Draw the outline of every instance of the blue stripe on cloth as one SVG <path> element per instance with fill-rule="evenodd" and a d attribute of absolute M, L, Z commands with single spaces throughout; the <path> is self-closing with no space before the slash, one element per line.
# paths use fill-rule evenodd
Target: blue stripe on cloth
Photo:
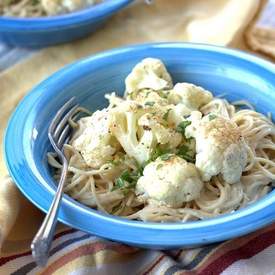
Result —
<path fill-rule="evenodd" d="M 0 43 L 0 72 L 5 70 L 33 54 L 33 53 L 37 52 L 35 50 L 20 48 L 11 47 Z"/>
<path fill-rule="evenodd" d="M 5 54 L 11 50 L 11 48 L 3 44 L 0 44 L 0 58 L 5 55 Z"/>
<path fill-rule="evenodd" d="M 62 243 L 54 248 L 50 251 L 50 256 L 52 256 L 53 255 L 67 246 L 79 241 L 81 241 L 87 239 L 92 236 L 89 234 L 84 234 L 83 236 L 76 238 L 68 240 Z M 27 274 L 36 267 L 36 263 L 35 262 L 31 262 L 23 266 L 16 271 L 10 274 L 11 275 L 23 275 Z"/>
<path fill-rule="evenodd" d="M 204 258 L 208 256 L 210 252 L 214 250 L 219 244 L 211 244 L 213 245 L 209 245 L 202 249 L 198 254 L 189 264 L 185 265 L 179 263 L 174 265 L 170 267 L 165 271 L 164 275 L 171 275 L 175 273 L 175 272 L 182 271 L 182 272 L 185 271 L 194 269 Z"/>

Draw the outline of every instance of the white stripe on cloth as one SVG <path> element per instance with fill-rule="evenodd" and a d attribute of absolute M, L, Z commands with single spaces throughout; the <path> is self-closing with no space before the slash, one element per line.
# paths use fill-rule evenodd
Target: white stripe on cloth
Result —
<path fill-rule="evenodd" d="M 57 239 L 53 241 L 52 247 L 51 250 L 57 249 L 56 248 L 60 245 L 65 244 L 67 241 L 72 240 L 72 243 L 63 247 L 63 248 L 59 250 L 51 256 L 50 256 L 49 260 L 49 264 L 73 250 L 77 248 L 81 245 L 83 244 L 95 242 L 95 241 L 99 239 L 94 236 L 90 236 L 81 241 L 77 240 L 83 237 L 88 234 L 80 231 L 75 232 L 64 235 Z M 11 274 L 11 273 L 16 271 L 22 267 L 27 265 L 33 262 L 33 259 L 31 255 L 26 255 L 28 256 L 19 257 L 15 259 L 8 262 L 2 266 L 0 268 L 0 274 Z M 37 273 L 40 269 L 36 267 L 36 268 L 32 269 L 32 271 L 28 274 L 37 274 Z"/>
<path fill-rule="evenodd" d="M 144 268 L 145 267 L 149 268 L 161 254 L 161 252 L 148 250 L 144 250 L 138 255 L 137 255 L 131 259 L 127 259 L 127 261 L 116 262 L 108 263 L 104 263 L 97 262 L 96 266 L 82 266 L 69 273 L 71 275 L 91 275 L 89 274 L 104 275 L 108 274 L 117 275 L 130 275 L 143 274 Z M 109 271 L 112 270 L 112 272 Z"/>
<path fill-rule="evenodd" d="M 248 259 L 236 261 L 222 272 L 221 275 L 234 275 L 238 274 L 245 275 L 275 275 L 275 245 L 271 245 L 254 256 Z"/>
<path fill-rule="evenodd" d="M 56 261 L 57 260 L 74 250 L 78 248 L 83 245 L 93 244 L 94 243 L 99 240 L 97 237 L 90 235 L 90 236 L 82 240 L 75 240 L 72 244 L 64 246 L 63 248 L 55 253 L 51 256 L 50 256 L 48 261 L 48 265 L 50 265 Z M 69 238 L 66 239 L 66 241 L 72 239 L 77 239 L 85 236 L 88 233 L 84 233 L 80 231 L 77 231 L 77 238 L 76 236 Z M 39 271 L 41 271 L 41 269 L 37 267 L 35 268 L 34 268 L 31 274 L 38 274 Z"/>

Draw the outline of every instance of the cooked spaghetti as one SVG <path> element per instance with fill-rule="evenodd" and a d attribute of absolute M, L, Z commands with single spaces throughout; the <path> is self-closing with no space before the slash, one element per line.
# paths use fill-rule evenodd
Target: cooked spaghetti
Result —
<path fill-rule="evenodd" d="M 100 2 L 99 0 L 2 0 L 0 3 L 0 15 L 8 16 L 23 17 L 37 17 L 55 15 L 67 13 L 82 9 Z"/>
<path fill-rule="evenodd" d="M 270 118 L 256 112 L 250 104 L 244 101 L 235 102 L 231 104 L 224 99 L 213 97 L 211 92 L 190 83 L 178 83 L 174 86 L 170 76 L 162 62 L 158 59 L 148 58 L 136 65 L 125 81 L 126 89 L 123 99 L 114 94 L 106 95 L 109 102 L 109 106 L 77 121 L 70 121 L 75 130 L 69 144 L 64 145 L 64 151 L 69 162 L 69 171 L 65 186 L 65 193 L 82 203 L 103 212 L 136 220 L 157 222 L 180 221 L 203 219 L 234 211 L 254 202 L 272 190 L 272 183 L 275 179 L 275 128 Z M 55 178 L 59 179 L 61 166 L 55 154 L 49 152 L 48 157 L 49 164 L 56 169 Z M 248 109 L 238 108 L 242 106 Z"/>

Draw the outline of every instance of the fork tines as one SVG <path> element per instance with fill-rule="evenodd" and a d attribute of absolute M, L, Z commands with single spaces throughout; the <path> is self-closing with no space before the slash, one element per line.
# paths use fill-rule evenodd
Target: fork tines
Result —
<path fill-rule="evenodd" d="M 70 130 L 71 128 L 68 122 L 70 118 L 77 113 L 77 109 L 80 105 L 74 103 L 76 97 L 72 97 L 71 99 L 67 101 L 57 113 L 53 119 L 51 123 L 49 128 L 48 135 L 50 141 L 53 147 L 56 152 L 61 151 L 65 141 L 68 141 L 70 134 Z"/>

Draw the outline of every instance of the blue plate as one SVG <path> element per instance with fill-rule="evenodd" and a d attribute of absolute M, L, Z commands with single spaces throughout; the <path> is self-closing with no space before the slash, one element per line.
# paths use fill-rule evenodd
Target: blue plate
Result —
<path fill-rule="evenodd" d="M 100 108 L 107 104 L 103 96 L 106 92 L 115 91 L 122 95 L 124 88 L 124 80 L 135 64 L 145 57 L 155 57 L 163 60 L 172 76 L 175 83 L 181 81 L 191 82 L 202 86 L 217 94 L 225 94 L 229 100 L 245 99 L 255 105 L 259 111 L 265 114 L 270 111 L 275 116 L 275 68 L 273 64 L 251 55 L 238 51 L 218 47 L 195 44 L 166 43 L 162 44 L 148 44 L 117 49 L 86 58 L 66 67 L 49 78 L 31 91 L 20 103 L 10 119 L 5 138 L 5 150 L 6 162 L 10 173 L 22 193 L 38 207 L 44 211 L 48 210 L 56 189 L 55 183 L 52 178 L 47 164 L 46 153 L 51 149 L 47 136 L 48 125 L 58 109 L 71 97 L 75 96 L 80 104 L 92 110 Z M 181 223 L 157 223 L 133 221 L 100 213 L 81 204 L 64 194 L 58 220 L 75 228 L 106 238 L 142 247 L 157 249 L 164 249 L 205 244 L 224 240 L 243 235 L 269 224 L 275 221 L 275 190 L 250 206 L 232 213 L 201 221 Z"/>
<path fill-rule="evenodd" d="M 101 3 L 86 9 L 80 11 L 57 16 L 30 18 L 6 17 L 0 15 L 0 42 L 6 43 L 6 44 L 24 47 L 42 47 L 72 41 L 86 36 L 94 31 L 113 14 L 133 1 L 134 0 L 106 0 Z"/>

